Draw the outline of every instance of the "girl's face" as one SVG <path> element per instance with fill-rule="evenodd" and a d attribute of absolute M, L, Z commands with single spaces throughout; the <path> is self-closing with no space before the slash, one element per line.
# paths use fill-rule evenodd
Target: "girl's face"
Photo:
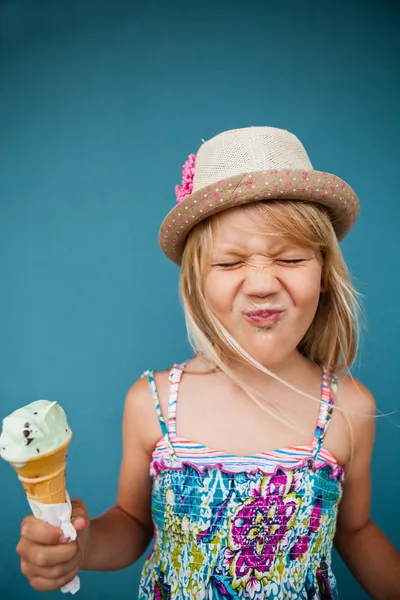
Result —
<path fill-rule="evenodd" d="M 206 278 L 204 294 L 209 308 L 225 328 L 250 355 L 262 364 L 269 367 L 277 365 L 295 354 L 298 345 L 304 336 L 313 320 L 318 306 L 321 290 L 322 258 L 311 249 L 300 247 L 287 238 L 275 235 L 277 231 L 271 227 L 266 234 L 265 226 L 260 226 L 245 209 L 233 209 L 220 214 L 213 222 L 213 246 L 209 271 Z"/>

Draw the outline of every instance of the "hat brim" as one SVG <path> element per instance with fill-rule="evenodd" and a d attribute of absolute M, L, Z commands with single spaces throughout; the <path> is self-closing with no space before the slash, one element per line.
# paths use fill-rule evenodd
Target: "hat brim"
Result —
<path fill-rule="evenodd" d="M 353 189 L 342 179 L 329 173 L 312 170 L 285 170 L 276 171 L 258 171 L 231 177 L 202 188 L 187 196 L 170 211 L 162 223 L 159 235 L 159 243 L 166 256 L 180 266 L 186 239 L 189 233 L 198 223 L 215 214 L 227 209 L 257 201 L 280 200 L 293 200 L 318 203 L 326 207 L 338 239 L 342 240 L 356 222 L 359 212 L 359 200 Z"/>

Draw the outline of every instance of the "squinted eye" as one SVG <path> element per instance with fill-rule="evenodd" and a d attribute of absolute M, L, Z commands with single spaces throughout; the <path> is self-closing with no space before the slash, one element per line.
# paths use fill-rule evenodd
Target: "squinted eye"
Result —
<path fill-rule="evenodd" d="M 238 267 L 243 265 L 244 263 L 240 261 L 236 261 L 238 262 L 222 263 L 217 263 L 213 266 L 226 269 Z"/>
<path fill-rule="evenodd" d="M 305 259 L 292 259 L 288 260 L 278 259 L 277 260 L 278 263 L 289 264 L 297 264 L 301 263 L 305 261 Z"/>

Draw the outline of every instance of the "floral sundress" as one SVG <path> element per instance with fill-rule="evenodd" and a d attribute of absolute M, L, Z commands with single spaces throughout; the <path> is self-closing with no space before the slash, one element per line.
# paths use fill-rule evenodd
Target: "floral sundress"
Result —
<path fill-rule="evenodd" d="M 321 446 L 332 414 L 333 400 L 332 389 L 337 383 L 327 368 L 323 368 L 320 411 L 313 441 L 310 445 L 286 448 L 243 457 L 215 450 L 176 435 L 176 411 L 179 387 L 184 365 L 175 365 L 170 374 L 171 383 L 167 424 L 162 416 L 153 371 L 143 374 L 148 377 L 163 435 L 154 448 L 151 466 L 152 482 L 152 512 L 155 530 L 152 549 L 144 565 L 139 588 L 139 600 L 179 600 L 183 599 L 210 600 L 246 599 L 251 600 L 275 600 L 280 599 L 329 600 L 338 598 L 336 582 L 331 567 L 331 552 L 345 472 L 332 454 Z"/>

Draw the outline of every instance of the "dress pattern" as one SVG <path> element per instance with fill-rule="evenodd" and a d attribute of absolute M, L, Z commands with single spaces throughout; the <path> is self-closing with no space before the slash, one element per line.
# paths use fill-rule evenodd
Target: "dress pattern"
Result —
<path fill-rule="evenodd" d="M 331 552 L 345 472 L 333 456 L 321 446 L 332 414 L 334 378 L 325 367 L 322 371 L 322 387 L 320 411 L 313 441 L 310 445 L 287 448 L 244 457 L 231 455 L 176 436 L 176 407 L 183 365 L 176 365 L 171 372 L 168 423 L 162 417 L 153 371 L 146 371 L 163 435 L 155 447 L 151 467 L 153 481 L 152 508 L 155 531 L 152 549 L 144 565 L 139 590 L 139 600 L 155 599 L 160 600 L 227 600 L 231 599 L 264 600 L 286 599 L 329 600 L 339 598 L 331 565 Z"/>

